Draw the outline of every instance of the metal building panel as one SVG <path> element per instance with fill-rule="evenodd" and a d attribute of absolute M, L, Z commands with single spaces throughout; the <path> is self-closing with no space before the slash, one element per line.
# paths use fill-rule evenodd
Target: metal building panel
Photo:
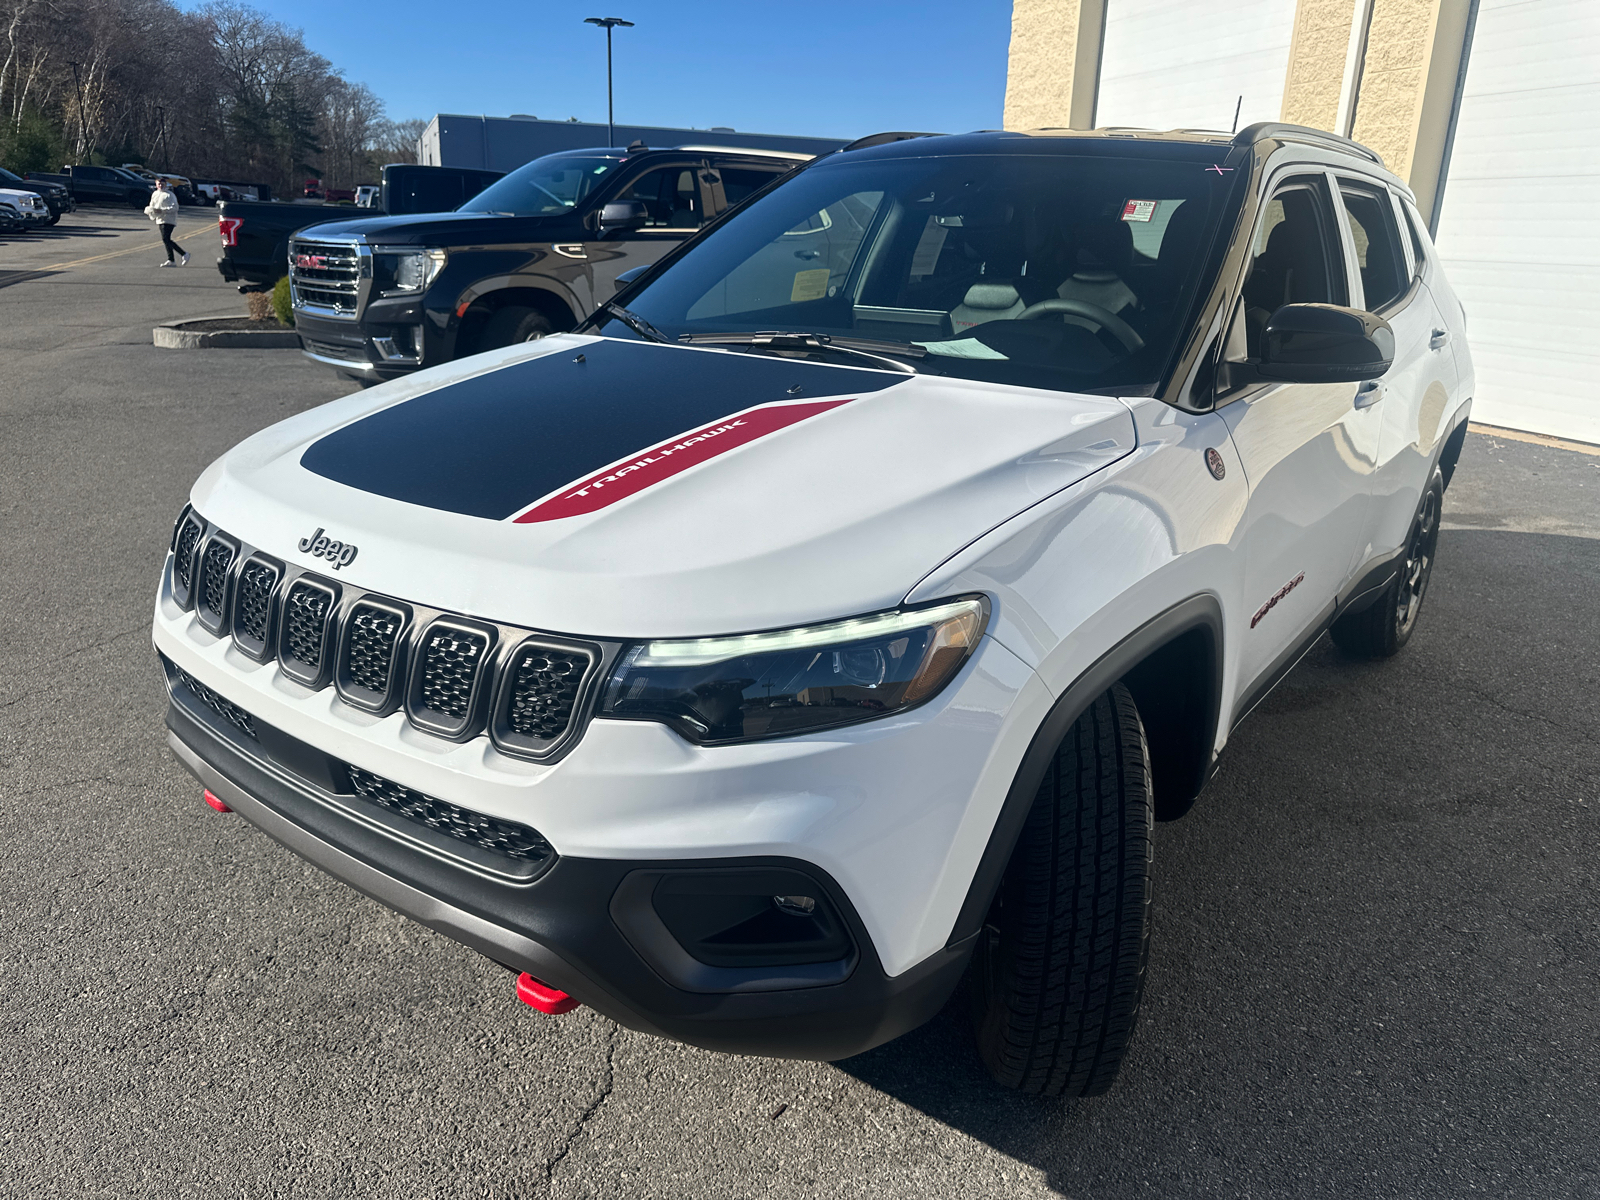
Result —
<path fill-rule="evenodd" d="M 1184 127 L 1229 130 L 1242 95 L 1239 128 L 1256 121 L 1279 120 L 1296 8 L 1295 0 L 1108 0 L 1095 124 L 1099 126 L 1136 126 L 1163 129 Z"/>
<path fill-rule="evenodd" d="M 1484 0 L 1479 8 L 1436 240 L 1450 281 L 1465 306 L 1477 383 L 1473 417 L 1482 422 L 1600 443 L 1600 403 L 1593 381 L 1600 376 L 1600 343 L 1592 333 L 1600 324 L 1600 234 L 1593 217 L 1600 208 L 1600 5 L 1591 0 Z"/>

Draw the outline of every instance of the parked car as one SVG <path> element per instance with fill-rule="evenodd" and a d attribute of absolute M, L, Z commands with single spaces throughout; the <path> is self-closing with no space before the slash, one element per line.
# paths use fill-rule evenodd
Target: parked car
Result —
<path fill-rule="evenodd" d="M 375 208 L 381 206 L 381 185 L 363 185 L 355 189 L 354 204 L 359 208 Z"/>
<path fill-rule="evenodd" d="M 717 1050 L 830 1060 L 863 1052 L 928 1020 L 968 975 L 979 1055 L 1000 1082 L 1029 1091 L 1090 1096 L 1109 1087 L 1134 1033 L 1149 952 L 1153 821 L 1183 815 L 1203 790 L 1231 733 L 1326 631 L 1351 656 L 1385 659 L 1415 636 L 1436 555 L 1441 503 L 1462 447 L 1475 379 L 1459 306 L 1406 185 L 1356 142 L 1297 126 L 1266 124 L 1230 134 L 1049 131 L 871 140 L 802 169 L 666 256 L 576 330 L 453 364 L 300 414 L 247 440 L 202 473 L 177 521 L 159 583 L 153 637 L 170 691 L 169 743 L 218 809 L 231 810 L 353 887 L 519 971 L 518 996 L 550 1013 L 584 1002 L 623 1025 Z"/>
<path fill-rule="evenodd" d="M 546 156 L 527 164 L 451 212 L 404 219 L 359 219 L 300 232 L 290 245 L 290 277 L 297 328 L 308 356 L 346 376 L 371 381 L 395 377 L 454 358 L 567 330 L 613 294 L 619 273 L 652 263 L 722 211 L 809 159 L 806 155 L 717 147 L 683 147 L 672 149 L 578 150 Z"/>
<path fill-rule="evenodd" d="M 142 179 L 153 189 L 161 179 L 166 179 L 180 205 L 196 205 L 201 203 L 192 181 L 188 178 L 171 172 L 155 171 L 138 164 L 124 164 L 121 169 Z"/>
<path fill-rule="evenodd" d="M 326 205 L 309 202 L 246 202 L 225 200 L 218 213 L 223 252 L 216 265 L 225 280 L 270 287 L 287 272 L 288 240 L 296 231 L 311 225 L 345 219 L 352 213 L 349 205 Z M 501 173 L 460 168 L 392 164 L 384 167 L 381 203 L 385 212 L 405 214 L 433 212 L 455 207 L 501 177 Z"/>
<path fill-rule="evenodd" d="M 154 188 L 149 182 L 129 172 L 116 168 L 86 165 L 63 167 L 60 174 L 28 172 L 26 180 L 56 183 L 66 187 L 76 203 L 102 203 L 127 204 L 141 209 L 147 205 Z"/>
<path fill-rule="evenodd" d="M 0 167 L 0 187 L 11 191 L 32 192 L 40 196 L 45 202 L 50 214 L 49 225 L 57 224 L 63 214 L 75 211 L 76 207 L 66 186 L 35 180 L 26 180 Z"/>
<path fill-rule="evenodd" d="M 12 223 L 15 228 L 24 229 L 41 228 L 54 223 L 49 209 L 43 197 L 35 191 L 0 188 L 0 206 L 4 206 L 12 216 Z"/>
<path fill-rule="evenodd" d="M 263 183 L 250 184 L 234 181 L 196 180 L 194 184 L 198 202 L 205 205 L 213 205 L 228 200 L 251 201 L 269 201 L 273 199 L 271 186 Z"/>

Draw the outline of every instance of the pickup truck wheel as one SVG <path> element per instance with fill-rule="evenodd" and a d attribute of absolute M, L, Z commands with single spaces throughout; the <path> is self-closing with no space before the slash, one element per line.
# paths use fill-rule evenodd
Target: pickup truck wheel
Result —
<path fill-rule="evenodd" d="M 1153 796 L 1147 742 L 1137 709 L 1127 689 L 1119 683 L 1093 703 L 1064 738 L 1037 795 L 976 948 L 972 972 L 974 1022 L 979 1053 L 990 1073 L 1001 1084 L 1034 1094 L 1094 1096 L 1110 1088 L 1134 1033 L 1149 953 Z"/>
<path fill-rule="evenodd" d="M 52 213 L 46 225 L 53 226 L 60 222 L 61 213 Z"/>
<path fill-rule="evenodd" d="M 1405 555 L 1395 578 L 1379 598 L 1366 609 L 1344 616 L 1335 622 L 1330 632 L 1335 644 L 1348 654 L 1362 658 L 1381 658 L 1393 656 L 1406 644 L 1417 624 L 1436 555 L 1444 489 L 1443 474 L 1436 468 L 1420 503 L 1408 538 Z"/>
<path fill-rule="evenodd" d="M 496 349 L 516 344 L 538 340 L 554 332 L 552 325 L 544 315 L 531 308 L 519 306 L 507 306 L 496 311 L 485 325 L 480 350 Z"/>

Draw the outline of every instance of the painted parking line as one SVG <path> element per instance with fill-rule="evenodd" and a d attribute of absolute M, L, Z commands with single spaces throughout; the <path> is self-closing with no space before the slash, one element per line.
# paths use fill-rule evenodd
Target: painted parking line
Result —
<path fill-rule="evenodd" d="M 60 270 L 89 264 L 129 254 L 147 251 L 160 248 L 160 242 L 151 243 L 141 241 L 139 245 L 94 256 L 52 264 L 32 269 L 38 271 Z M 209 225 L 175 237 L 174 241 L 182 242 L 201 233 L 214 232 L 213 227 Z"/>

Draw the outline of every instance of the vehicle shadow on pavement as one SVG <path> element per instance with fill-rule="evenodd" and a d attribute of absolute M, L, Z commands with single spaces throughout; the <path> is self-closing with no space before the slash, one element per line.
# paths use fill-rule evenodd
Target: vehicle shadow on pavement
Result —
<path fill-rule="evenodd" d="M 1232 738 L 1217 777 L 1188 818 L 1157 828 L 1154 945 L 1139 1031 L 1118 1082 L 1106 1096 L 1082 1101 L 1027 1098 L 992 1084 L 973 1051 L 964 993 L 927 1026 L 836 1068 L 1047 1174 L 1051 1185 L 1074 1194 L 1239 1194 L 1243 1191 L 1442 1195 L 1478 1188 L 1505 1195 L 1591 1195 L 1600 1184 L 1591 1116 L 1600 1106 L 1600 918 L 1600 586 L 1600 539 L 1446 528 L 1424 614 L 1410 643 L 1392 661 L 1351 661 L 1325 638 Z"/>

